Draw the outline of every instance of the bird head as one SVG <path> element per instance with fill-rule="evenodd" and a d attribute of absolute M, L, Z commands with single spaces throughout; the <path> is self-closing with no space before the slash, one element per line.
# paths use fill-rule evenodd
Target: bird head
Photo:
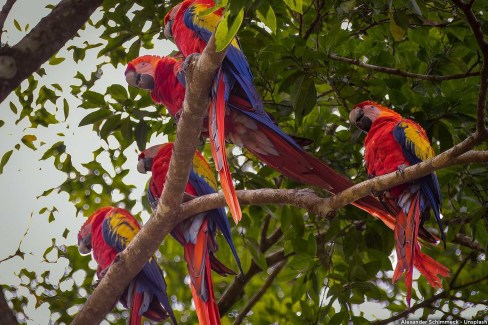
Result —
<path fill-rule="evenodd" d="M 152 170 L 152 166 L 154 158 L 161 152 L 164 150 L 172 150 L 173 146 L 173 143 L 169 142 L 167 143 L 153 146 L 144 150 L 140 154 L 138 158 L 137 171 L 144 174 Z"/>
<path fill-rule="evenodd" d="M 375 102 L 371 101 L 365 101 L 356 105 L 351 111 L 349 115 L 349 121 L 362 131 L 368 132 L 373 124 L 379 117 L 390 116 L 399 116 L 399 114 Z"/>
<path fill-rule="evenodd" d="M 146 55 L 137 58 L 128 63 L 125 73 L 126 80 L 129 85 L 135 87 L 147 90 L 153 90 L 155 86 L 155 71 L 158 63 L 162 58 L 158 56 L 152 55 Z"/>
<path fill-rule="evenodd" d="M 85 222 L 82 226 L 78 234 L 78 247 L 80 254 L 85 255 L 90 253 L 92 249 L 92 232 L 94 223 L 98 220 L 105 218 L 108 212 L 114 208 L 111 207 L 104 207 L 95 211 Z"/>
<path fill-rule="evenodd" d="M 181 2 L 180 4 L 175 5 L 166 15 L 164 19 L 164 26 L 165 24 L 164 30 L 164 34 L 166 38 L 171 39 L 173 38 L 172 31 L 173 23 L 175 18 L 178 11 L 181 6 Z"/>

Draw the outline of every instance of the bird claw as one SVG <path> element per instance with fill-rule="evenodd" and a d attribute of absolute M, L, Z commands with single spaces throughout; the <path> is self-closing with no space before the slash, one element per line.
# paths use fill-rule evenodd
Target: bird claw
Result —
<path fill-rule="evenodd" d="M 199 53 L 193 53 L 189 55 L 185 58 L 185 59 L 181 66 L 181 72 L 186 76 L 187 71 L 190 66 L 199 58 L 201 54 Z"/>
<path fill-rule="evenodd" d="M 404 164 L 402 164 L 397 167 L 397 171 L 399 172 L 401 176 L 404 176 L 405 170 L 405 168 L 408 166 Z"/>

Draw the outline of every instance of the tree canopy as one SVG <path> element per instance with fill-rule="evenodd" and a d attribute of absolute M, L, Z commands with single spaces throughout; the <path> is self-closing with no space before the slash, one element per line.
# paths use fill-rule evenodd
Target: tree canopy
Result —
<path fill-rule="evenodd" d="M 393 232 L 377 219 L 347 204 L 374 190 L 390 188 L 396 177 L 365 181 L 356 191 L 326 201 L 327 192 L 297 183 L 258 161 L 252 154 L 231 144 L 227 146 L 231 172 L 243 204 L 243 220 L 231 229 L 245 273 L 235 277 L 212 277 L 224 323 L 279 323 L 382 324 L 405 317 L 448 319 L 487 319 L 488 267 L 485 256 L 488 243 L 488 188 L 486 106 L 488 83 L 488 17 L 488 2 L 480 0 L 462 1 L 293 0 L 245 1 L 220 1 L 227 11 L 216 33 L 215 48 L 204 55 L 221 61 L 228 41 L 236 34 L 250 64 L 267 112 L 286 133 L 314 140 L 305 149 L 358 183 L 368 180 L 363 165 L 363 135 L 358 134 L 348 121 L 349 110 L 356 104 L 368 99 L 380 102 L 422 125 L 438 155 L 432 162 L 407 169 L 405 175 L 411 180 L 435 170 L 440 181 L 446 244 L 422 249 L 430 256 L 450 268 L 451 276 L 443 280 L 443 289 L 433 290 L 424 277 L 415 278 L 412 309 L 406 308 L 404 280 L 391 284 L 394 245 Z M 52 165 L 48 167 L 64 176 L 61 184 L 47 184 L 39 198 L 62 194 L 82 218 L 104 205 L 124 206 L 140 219 L 151 211 L 143 186 L 148 175 L 137 176 L 144 181 L 134 184 L 128 176 L 136 167 L 135 146 L 142 151 L 150 141 L 175 140 L 176 125 L 163 106 L 155 105 L 147 92 L 128 86 L 122 81 L 126 63 L 143 53 L 149 53 L 163 41 L 164 16 L 178 1 L 134 0 L 61 0 L 43 20 L 31 29 L 13 20 L 13 26 L 27 34 L 16 44 L 2 44 L 0 51 L 0 98 L 3 114 L 12 114 L 25 127 L 17 144 L 1 152 L 0 171 L 4 170 L 22 147 L 29 147 Z M 78 254 L 75 238 L 78 229 L 67 226 L 61 238 L 53 238 L 40 258 L 65 272 L 55 282 L 49 280 L 52 271 L 38 272 L 35 267 L 18 269 L 19 284 L 1 283 L 8 305 L 20 321 L 27 319 L 36 320 L 36 314 L 25 314 L 25 305 L 34 300 L 37 307 L 46 304 L 55 323 L 71 323 L 92 292 L 95 271 L 89 257 Z M 165 238 L 161 245 L 156 241 L 158 263 L 163 269 L 177 319 L 182 323 L 196 323 L 181 246 L 171 238 Z M 70 144 L 68 132 L 43 143 L 34 134 L 35 129 L 57 130 L 72 115 L 82 115 L 78 126 L 90 126 L 100 140 L 99 148 L 86 154 L 82 165 L 71 160 L 76 145 Z M 176 196 L 159 203 L 178 208 L 166 220 L 164 211 L 151 218 L 167 225 L 151 232 L 167 233 L 186 211 L 196 211 L 206 202 L 194 200 L 180 208 L 181 197 Z M 46 83 L 46 67 L 66 60 L 77 65 L 88 63 L 91 71 L 82 70 L 62 83 Z M 208 90 L 217 66 L 205 66 L 199 58 L 189 79 L 206 85 Z M 32 212 L 50 220 L 48 226 L 62 222 L 55 203 Z M 220 235 L 218 259 L 237 270 L 234 260 Z M 110 323 L 123 324 L 128 313 L 119 304 L 105 318 Z M 16 253 L 0 257 L 2 263 L 23 259 L 26 252 L 19 247 Z M 15 0 L 7 0 L 0 16 L 0 30 L 4 30 L 4 23 Z M 84 28 L 100 30 L 100 38 L 95 41 L 82 39 Z M 201 118 L 206 113 L 205 101 L 188 101 L 189 111 L 199 105 Z M 178 132 L 193 132 L 196 145 L 198 128 L 178 125 Z M 101 71 L 113 68 L 122 77 L 114 81 Z M 199 148 L 212 165 L 209 145 L 200 143 Z M 176 151 L 179 159 L 192 152 L 193 146 Z M 224 205 L 222 197 L 215 197 L 206 204 Z M 65 43 L 73 36 L 82 46 Z M 433 218 L 425 225 L 437 232 Z M 68 56 L 60 56 L 59 49 L 67 50 Z M 29 50 L 43 48 L 38 54 Z"/>

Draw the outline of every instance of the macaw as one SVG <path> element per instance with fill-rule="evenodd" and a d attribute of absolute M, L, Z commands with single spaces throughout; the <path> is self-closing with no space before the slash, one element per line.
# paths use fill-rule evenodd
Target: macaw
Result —
<path fill-rule="evenodd" d="M 410 183 L 397 186 L 382 193 L 380 200 L 396 218 L 394 230 L 397 263 L 392 280 L 396 282 L 404 272 L 407 291 L 407 302 L 410 307 L 413 269 L 414 265 L 426 278 L 432 287 L 441 289 L 442 285 L 439 276 L 445 277 L 449 275 L 449 269 L 425 254 L 421 252 L 417 237 L 421 231 L 426 234 L 427 230 L 423 226 L 424 221 L 429 218 L 430 210 L 434 212 L 441 234 L 441 239 L 445 239 L 440 216 L 441 202 L 440 187 L 435 173 L 431 173 Z M 350 122 L 367 133 L 364 143 L 365 149 L 364 159 L 368 175 L 372 177 L 379 176 L 397 171 L 402 172 L 404 168 L 434 157 L 434 151 L 424 130 L 420 125 L 377 103 L 370 101 L 365 101 L 355 106 L 349 116 Z"/>
<path fill-rule="evenodd" d="M 215 239 L 217 227 L 221 230 L 234 255 L 239 268 L 242 274 L 241 264 L 233 243 L 229 223 L 223 208 L 219 208 L 196 215 L 180 223 L 171 233 L 184 248 L 186 262 L 191 281 L 191 288 L 196 307 L 197 314 L 200 324 L 220 324 L 220 316 L 213 289 L 211 274 L 211 269 L 222 275 L 236 274 L 219 261 L 213 254 L 217 249 L 217 244 Z M 147 191 L 148 198 L 154 210 L 156 209 L 160 195 L 162 194 L 173 149 L 173 142 L 151 147 L 143 151 L 139 156 L 138 171 L 142 173 L 152 172 Z M 185 191 L 186 199 L 216 192 L 217 182 L 211 169 L 202 155 L 197 150 L 193 159 L 193 165 Z"/>
<path fill-rule="evenodd" d="M 336 194 L 353 185 L 351 180 L 339 174 L 327 165 L 304 150 L 293 139 L 274 124 L 269 116 L 252 109 L 252 104 L 239 94 L 231 93 L 228 101 L 225 114 L 226 139 L 235 144 L 244 147 L 265 163 L 283 174 L 300 182 L 317 186 Z M 148 90 L 154 102 L 165 105 L 176 120 L 180 113 L 185 94 L 185 89 L 180 77 L 183 62 L 175 58 L 146 55 L 135 59 L 128 64 L 126 71 L 126 79 L 129 85 Z M 395 220 L 376 198 L 369 196 L 352 203 L 354 205 L 379 218 L 390 228 L 394 228 Z M 202 135 L 208 135 L 204 129 Z"/>
<path fill-rule="evenodd" d="M 79 252 L 84 255 L 93 252 L 93 257 L 98 264 L 97 273 L 98 278 L 102 278 L 118 254 L 125 249 L 139 231 L 140 227 L 136 219 L 127 210 L 107 206 L 97 210 L 85 221 L 78 234 L 78 244 Z M 156 322 L 161 322 L 170 317 L 175 325 L 177 323 L 166 293 L 166 284 L 161 270 L 155 260 L 151 258 L 131 282 L 119 299 L 124 306 L 130 310 L 129 325 L 142 325 L 142 316 Z"/>

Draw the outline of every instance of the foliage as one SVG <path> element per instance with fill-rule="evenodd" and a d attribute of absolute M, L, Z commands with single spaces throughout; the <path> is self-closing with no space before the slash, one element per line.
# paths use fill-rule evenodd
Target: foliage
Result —
<path fill-rule="evenodd" d="M 452 3 L 443 1 L 398 1 L 357 0 L 341 1 L 307 0 L 229 1 L 227 20 L 222 23 L 219 41 L 224 46 L 236 31 L 252 69 L 266 108 L 282 129 L 290 134 L 315 140 L 307 149 L 339 171 L 358 181 L 365 180 L 361 150 L 363 137 L 354 137 L 347 119 L 349 109 L 356 103 L 370 99 L 390 105 L 404 116 L 413 118 L 425 128 L 437 153 L 444 151 L 468 136 L 475 128 L 479 76 L 440 81 L 405 77 L 401 71 L 424 75 L 453 75 L 481 70 L 481 60 L 476 41 L 461 12 Z M 283 323 L 365 323 L 375 318 L 363 303 L 370 302 L 395 314 L 406 310 L 404 283 L 391 284 L 393 233 L 380 222 L 351 206 L 343 209 L 334 220 L 327 221 L 293 207 L 249 206 L 243 208 L 243 221 L 232 230 L 244 270 L 251 268 L 251 261 L 262 269 L 272 268 L 265 257 L 282 249 L 288 257 L 287 265 L 247 317 L 248 322 L 258 324 Z M 64 85 L 39 86 L 37 81 L 45 75 L 42 69 L 29 78 L 27 85 L 15 91 L 21 106 L 11 103 L 10 108 L 20 121 L 27 118 L 32 128 L 61 123 L 55 114 L 43 107 L 50 101 L 67 117 L 73 111 L 86 110 L 80 125 L 91 125 L 103 141 L 116 141 L 118 147 L 107 151 L 113 166 L 102 166 L 97 157 L 105 150 L 101 147 L 93 153 L 93 159 L 79 170 L 74 166 L 62 140 L 51 145 L 41 159 L 53 158 L 53 167 L 67 175 L 62 185 L 44 192 L 47 196 L 54 190 L 68 193 L 70 202 L 86 215 L 101 205 L 118 204 L 132 209 L 134 186 L 123 181 L 127 171 L 124 150 L 134 143 L 142 150 L 153 135 L 165 134 L 173 138 L 176 125 L 167 116 L 165 108 L 153 104 L 148 93 L 124 85 L 113 84 L 101 93 L 92 89 L 99 79 L 97 66 L 87 79 L 85 70 Z M 438 171 L 443 199 L 443 221 L 446 226 L 447 246 L 427 248 L 428 254 L 450 268 L 453 276 L 443 281 L 446 294 L 436 303 L 420 309 L 422 317 L 434 314 L 442 319 L 487 318 L 488 266 L 485 257 L 488 240 L 488 174 L 486 165 L 471 164 Z M 104 0 L 101 19 L 88 23 L 103 31 L 101 43 L 69 48 L 74 62 L 84 61 L 87 53 L 95 52 L 123 73 L 120 67 L 139 55 L 141 49 L 152 49 L 162 38 L 164 15 L 177 1 L 143 0 Z M 60 323 L 69 323 L 74 313 L 64 313 L 66 303 L 80 306 L 89 294 L 94 271 L 88 267 L 88 258 L 80 256 L 73 245 L 62 250 L 53 243 L 46 251 L 59 250 L 57 259 L 67 259 L 69 266 L 58 284 L 48 283 L 49 274 L 36 274 L 35 270 L 20 270 L 18 275 L 26 279 L 24 285 L 37 300 L 49 303 L 52 313 L 58 313 Z M 160 248 L 159 262 L 167 274 L 168 292 L 172 296 L 178 318 L 183 323 L 196 323 L 196 316 L 191 306 L 191 291 L 181 283 L 188 283 L 181 247 L 173 240 L 167 238 Z M 304 186 L 281 176 L 246 152 L 234 150 L 229 161 L 238 189 L 291 188 Z M 223 314 L 225 323 L 229 323 L 263 285 L 270 272 L 260 272 L 247 283 L 242 297 L 235 297 L 232 307 Z M 283 235 L 264 250 L 260 248 L 264 218 L 269 218 L 266 236 L 281 228 Z M 341 61 L 340 56 L 379 66 L 400 69 L 400 73 L 383 73 Z M 436 294 L 423 278 L 419 278 L 413 298 L 428 300 Z M 237 269 L 221 237 L 218 258 Z M 217 297 L 221 296 L 233 279 L 215 276 Z M 454 242 L 459 233 L 479 243 L 478 250 Z M 16 312 L 21 312 L 26 295 L 15 295 L 10 299 Z M 109 318 L 111 323 L 123 323 L 127 314 L 116 308 Z M 79 106 L 71 106 L 62 96 L 68 91 L 81 100 Z M 83 270 L 82 281 L 73 283 L 66 291 L 63 286 L 79 270 Z M 488 12 L 488 2 L 479 0 L 474 3 L 474 13 Z M 35 138 L 26 133 L 22 139 L 23 144 L 35 150 Z M 0 171 L 15 151 L 2 152 Z M 112 189 L 118 189 L 121 199 L 113 203 Z M 488 25 L 486 14 L 477 14 L 484 27 Z M 212 159 L 206 144 L 202 149 L 208 159 Z M 51 65 L 60 63 L 61 58 L 52 58 Z M 137 198 L 148 209 L 146 198 Z M 427 227 L 436 228 L 432 219 Z M 95 194 L 94 185 L 102 188 Z"/>

